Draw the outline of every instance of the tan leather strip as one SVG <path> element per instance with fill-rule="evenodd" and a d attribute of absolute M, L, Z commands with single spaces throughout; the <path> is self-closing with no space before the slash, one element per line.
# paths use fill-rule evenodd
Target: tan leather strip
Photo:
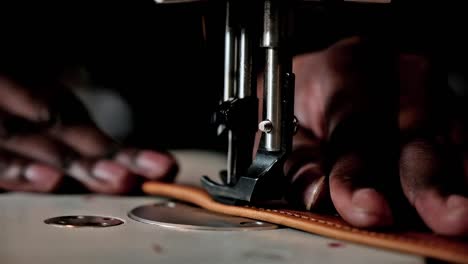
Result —
<path fill-rule="evenodd" d="M 286 209 L 278 209 L 232 206 L 219 203 L 213 200 L 210 195 L 200 188 L 171 184 L 152 182 L 148 182 L 143 185 L 143 191 L 148 194 L 166 197 L 194 204 L 211 211 L 235 216 L 239 216 L 259 220 L 277 224 L 336 239 L 343 240 L 386 249 L 429 257 L 452 262 L 463 263 L 468 263 L 468 241 L 460 241 L 453 238 L 446 238 L 427 233 L 407 232 L 393 233 L 378 232 L 355 228 L 347 224 L 338 217 L 325 216 L 304 211 L 297 211 Z"/>

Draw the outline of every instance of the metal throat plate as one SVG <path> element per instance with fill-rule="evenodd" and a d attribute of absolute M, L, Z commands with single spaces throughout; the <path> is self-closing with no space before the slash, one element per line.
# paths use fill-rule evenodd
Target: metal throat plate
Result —
<path fill-rule="evenodd" d="M 241 217 L 230 216 L 211 212 L 201 208 L 178 202 L 168 201 L 170 202 L 165 202 L 141 206 L 131 210 L 128 214 L 130 218 L 143 223 L 156 225 L 178 229 L 188 230 L 211 230 L 234 231 L 261 230 L 265 230 L 278 229 L 277 225 L 269 223 Z"/>

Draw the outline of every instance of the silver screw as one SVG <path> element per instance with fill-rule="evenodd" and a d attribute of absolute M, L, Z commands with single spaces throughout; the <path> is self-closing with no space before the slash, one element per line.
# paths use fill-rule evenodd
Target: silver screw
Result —
<path fill-rule="evenodd" d="M 269 120 L 263 120 L 265 121 L 261 121 L 258 126 L 259 130 L 266 133 L 270 133 L 273 129 L 273 125 L 271 121 Z"/>
<path fill-rule="evenodd" d="M 293 134 L 296 134 L 298 131 L 299 126 L 299 122 L 296 116 L 294 116 L 293 123 Z"/>

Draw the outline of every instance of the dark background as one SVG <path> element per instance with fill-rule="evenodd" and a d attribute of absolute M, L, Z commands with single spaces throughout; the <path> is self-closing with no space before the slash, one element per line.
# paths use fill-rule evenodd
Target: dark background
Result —
<path fill-rule="evenodd" d="M 0 8 L 0 71 L 35 86 L 46 86 L 55 82 L 65 70 L 80 67 L 86 68 L 95 84 L 117 90 L 130 104 L 134 113 L 135 126 L 127 142 L 138 146 L 160 148 L 221 148 L 223 143 L 216 139 L 214 127 L 210 125 L 211 115 L 218 102 L 222 90 L 223 8 L 220 0 L 212 4 L 167 5 L 161 6 L 149 1 L 65 1 L 61 4 L 42 1 L 38 3 L 16 2 L 15 6 L 2 4 Z M 344 4 L 339 1 L 329 1 L 325 3 L 315 3 L 299 11 L 296 20 L 294 51 L 299 53 L 321 49 L 344 37 L 358 34 L 372 37 L 399 51 L 419 53 L 429 56 L 440 64 L 441 74 L 456 77 L 455 88 L 461 96 L 467 93 L 463 80 L 468 73 L 466 68 L 467 48 L 465 37 L 465 9 L 442 1 L 395 1 L 390 5 Z M 201 19 L 202 15 L 206 18 L 208 37 L 204 40 Z"/>

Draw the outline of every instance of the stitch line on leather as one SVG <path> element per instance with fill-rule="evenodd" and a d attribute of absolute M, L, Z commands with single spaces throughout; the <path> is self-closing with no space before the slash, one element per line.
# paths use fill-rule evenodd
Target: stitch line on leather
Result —
<path fill-rule="evenodd" d="M 288 212 L 281 210 L 276 210 L 262 208 L 258 208 L 251 206 L 246 205 L 245 208 L 253 209 L 260 211 L 265 211 L 277 214 L 281 214 L 303 219 L 313 222 L 334 227 L 340 229 L 354 233 L 359 233 L 365 235 L 376 237 L 383 239 L 407 242 L 417 244 L 424 246 L 436 246 L 441 249 L 445 249 L 454 250 L 459 252 L 465 254 L 464 250 L 452 244 L 446 244 L 442 242 L 429 240 L 421 240 L 409 237 L 405 237 L 401 236 L 364 230 L 338 224 L 328 221 L 311 217 Z"/>
<path fill-rule="evenodd" d="M 210 195 L 199 188 L 179 186 L 172 184 L 155 183 L 151 182 L 143 186 L 144 191 L 153 195 L 157 195 L 180 200 L 191 203 L 212 211 L 262 220 L 271 221 L 278 224 L 312 233 L 326 237 L 335 238 L 391 250 L 395 250 L 458 263 L 464 263 L 468 264 L 468 241 L 455 241 L 442 236 L 437 236 L 433 234 L 408 231 L 408 232 L 397 233 L 377 232 L 355 228 L 347 224 L 339 218 L 329 218 L 325 215 L 314 214 L 313 212 L 297 211 L 285 208 L 281 210 L 273 209 L 257 208 L 249 206 L 241 207 L 221 204 L 214 201 Z"/>

